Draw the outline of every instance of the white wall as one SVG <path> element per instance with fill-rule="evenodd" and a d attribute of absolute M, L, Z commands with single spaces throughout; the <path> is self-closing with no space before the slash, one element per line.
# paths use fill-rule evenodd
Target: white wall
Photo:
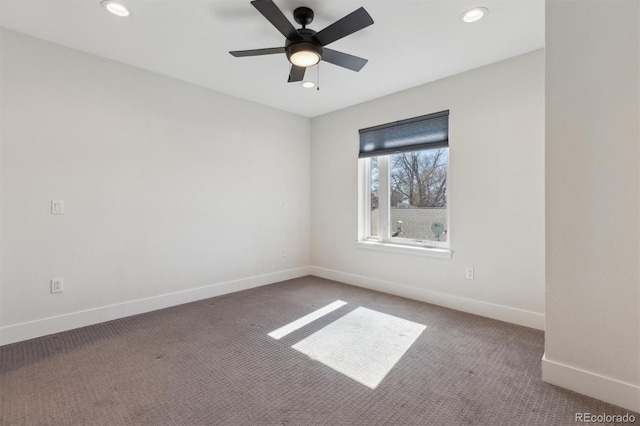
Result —
<path fill-rule="evenodd" d="M 640 211 L 639 206 L 640 170 L 640 3 L 636 0 L 582 2 L 578 8 L 573 1 L 547 1 L 546 100 L 546 330 L 543 378 L 548 381 L 640 412 Z"/>
<path fill-rule="evenodd" d="M 0 344 L 134 313 L 307 274 L 310 261 L 310 197 L 310 120 L 2 29 L 1 107 L 2 263 L 0 293 Z M 50 214 L 50 199 L 65 200 L 65 215 L 56 216 Z M 64 294 L 50 294 L 50 278 L 64 277 Z M 288 257 L 282 258 L 282 248 L 288 248 Z"/>
<path fill-rule="evenodd" d="M 314 274 L 538 328 L 544 327 L 544 52 L 538 51 L 312 119 L 312 261 Z M 357 229 L 357 177 L 358 129 L 439 111 L 450 109 L 450 189 L 451 248 L 454 252 L 451 260 L 372 251 L 356 247 Z M 474 281 L 465 279 L 465 267 L 475 267 Z"/>

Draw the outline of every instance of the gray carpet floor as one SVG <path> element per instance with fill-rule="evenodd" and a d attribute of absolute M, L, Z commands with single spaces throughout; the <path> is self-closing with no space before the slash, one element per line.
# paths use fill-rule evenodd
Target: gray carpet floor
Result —
<path fill-rule="evenodd" d="M 626 414 L 626 410 L 541 382 L 540 371 L 544 334 L 539 331 L 313 277 L 306 277 L 0 347 L 0 425 L 143 425 L 453 425 L 464 424 L 491 425 L 572 425 L 575 412 Z M 297 351 L 290 346 L 361 306 L 428 326 L 374 391 Z M 266 334 L 339 298 L 348 304 L 281 339 L 275 340 Z"/>

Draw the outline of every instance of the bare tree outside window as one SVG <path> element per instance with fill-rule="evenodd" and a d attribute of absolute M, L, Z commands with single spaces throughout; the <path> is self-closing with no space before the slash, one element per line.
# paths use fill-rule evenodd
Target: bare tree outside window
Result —
<path fill-rule="evenodd" d="M 433 149 L 428 150 L 398 153 L 391 156 L 390 194 L 392 207 L 401 207 L 405 206 L 437 208 L 445 208 L 447 204 L 446 196 L 447 176 L 448 149 Z"/>
<path fill-rule="evenodd" d="M 448 242 L 447 183 L 448 147 L 407 152 L 399 152 L 389 156 L 388 171 L 380 170 L 379 157 L 371 157 L 369 165 L 370 223 L 370 237 L 390 237 L 414 240 Z M 388 226 L 383 224 L 383 228 L 388 235 L 380 235 L 378 227 L 380 210 L 387 203 L 389 222 Z M 380 200 L 381 173 L 385 174 L 385 180 L 389 186 L 389 200 Z M 435 222 L 443 225 L 446 233 L 436 235 L 431 227 Z"/>
<path fill-rule="evenodd" d="M 378 224 L 377 222 L 378 218 L 379 196 L 379 174 L 378 157 L 372 157 L 370 163 L 370 169 L 369 173 L 370 179 L 370 205 L 371 209 L 370 214 L 370 222 L 371 226 L 370 233 L 371 236 L 378 236 Z"/>

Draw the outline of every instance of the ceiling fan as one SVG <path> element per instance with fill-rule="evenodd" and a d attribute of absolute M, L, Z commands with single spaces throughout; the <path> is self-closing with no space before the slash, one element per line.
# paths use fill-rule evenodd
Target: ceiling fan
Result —
<path fill-rule="evenodd" d="M 291 68 L 288 82 L 298 82 L 303 80 L 306 68 L 314 65 L 322 60 L 357 72 L 361 70 L 369 60 L 327 48 L 325 46 L 375 23 L 371 17 L 363 7 L 358 9 L 318 32 L 305 27 L 313 21 L 314 13 L 309 7 L 299 7 L 294 10 L 294 20 L 303 27 L 297 30 L 272 0 L 255 0 L 250 3 L 279 31 L 284 35 L 286 39 L 284 47 L 279 47 L 228 52 L 235 57 L 243 57 L 285 53 L 291 64 Z"/>

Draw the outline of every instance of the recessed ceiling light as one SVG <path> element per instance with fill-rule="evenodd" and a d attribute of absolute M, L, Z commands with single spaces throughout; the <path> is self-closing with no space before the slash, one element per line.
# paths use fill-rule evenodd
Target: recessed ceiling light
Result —
<path fill-rule="evenodd" d="M 488 9 L 484 7 L 475 7 L 464 12 L 460 17 L 461 20 L 467 23 L 471 23 L 476 22 L 483 18 L 488 12 Z"/>
<path fill-rule="evenodd" d="M 311 81 L 304 81 L 300 84 L 305 88 L 311 88 L 315 87 L 315 83 Z"/>
<path fill-rule="evenodd" d="M 117 1 L 111 0 L 104 0 L 101 2 L 101 6 L 108 11 L 113 14 L 121 17 L 125 17 L 129 15 L 129 12 L 125 5 Z"/>

